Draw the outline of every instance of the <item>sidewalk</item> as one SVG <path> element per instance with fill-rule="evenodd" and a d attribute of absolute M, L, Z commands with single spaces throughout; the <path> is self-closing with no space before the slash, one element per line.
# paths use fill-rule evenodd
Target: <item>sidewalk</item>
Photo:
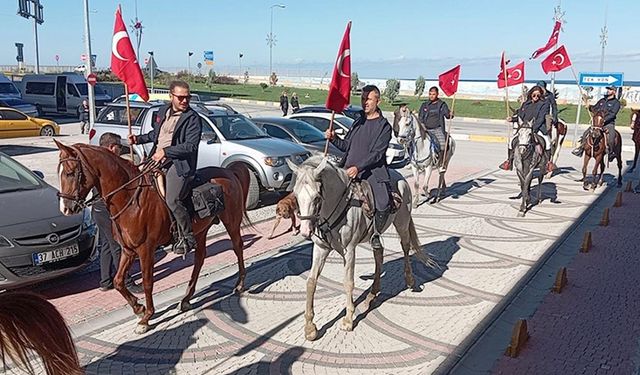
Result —
<path fill-rule="evenodd" d="M 568 284 L 561 294 L 549 293 L 528 323 L 530 338 L 517 358 L 501 357 L 492 372 L 498 374 L 626 374 L 637 373 L 640 366 L 639 348 L 640 330 L 640 301 L 636 289 L 640 282 L 640 228 L 637 224 L 640 210 L 640 195 L 623 192 L 622 207 L 610 209 L 610 224 L 606 227 L 597 227 L 593 232 L 593 248 L 587 253 L 578 253 L 567 268 Z"/>

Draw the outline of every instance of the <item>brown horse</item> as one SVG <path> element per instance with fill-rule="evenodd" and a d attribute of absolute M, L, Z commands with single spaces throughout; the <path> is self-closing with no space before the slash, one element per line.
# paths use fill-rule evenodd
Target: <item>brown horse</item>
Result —
<path fill-rule="evenodd" d="M 637 161 L 640 150 L 640 110 L 636 109 L 632 109 L 631 117 L 630 126 L 633 131 L 632 139 L 635 145 L 635 150 L 632 167 L 629 170 L 629 172 L 633 172 L 636 166 Z"/>
<path fill-rule="evenodd" d="M 582 172 L 583 176 L 581 180 L 583 184 L 584 189 L 594 191 L 597 186 L 601 186 L 603 182 L 603 178 L 605 167 L 604 158 L 607 150 L 606 143 L 607 134 L 603 128 L 604 122 L 604 113 L 598 112 L 593 116 L 592 125 L 588 131 L 586 138 L 582 143 L 582 147 L 584 151 L 584 155 Z M 621 175 L 622 165 L 622 159 L 621 155 L 622 145 L 621 136 L 619 132 L 615 130 L 614 152 L 618 167 L 618 174 L 617 187 L 622 186 L 622 179 Z M 590 185 L 586 179 L 586 173 L 588 164 L 591 158 L 595 158 L 595 165 L 592 173 L 593 177 L 593 181 Z M 600 175 L 596 174 L 600 166 Z"/>
<path fill-rule="evenodd" d="M 105 202 L 114 223 L 114 234 L 123 248 L 118 270 L 114 280 L 115 287 L 129 303 L 135 314 L 141 318 L 136 329 L 136 333 L 145 333 L 149 328 L 149 320 L 155 312 L 152 298 L 154 257 L 156 248 L 172 242 L 170 214 L 162 198 L 154 187 L 151 177 L 147 176 L 127 185 L 133 179 L 140 175 L 140 171 L 131 163 L 99 147 L 82 144 L 66 146 L 56 141 L 60 154 L 59 166 L 60 188 L 60 209 L 65 215 L 79 213 L 86 204 L 86 197 L 94 186 L 100 195 L 106 197 Z M 227 169 L 219 168 L 206 168 L 199 171 L 201 179 L 223 186 L 225 208 L 218 216 L 228 233 L 238 260 L 239 276 L 235 289 L 238 293 L 244 290 L 245 271 L 241 227 L 243 220 L 250 223 L 245 209 L 249 185 L 249 171 L 245 166 L 238 164 Z M 186 293 L 179 306 L 181 312 L 191 308 L 189 301 L 195 291 L 196 284 L 206 253 L 206 236 L 209 229 L 214 223 L 214 217 L 193 220 L 193 228 L 197 243 L 194 266 Z M 139 304 L 137 298 L 124 286 L 124 278 L 137 255 L 140 260 L 146 307 Z M 126 187 L 111 196 L 109 194 L 124 186 Z"/>
<path fill-rule="evenodd" d="M 24 371 L 30 374 L 42 373 L 43 368 L 47 375 L 78 375 L 83 374 L 71 334 L 62 316 L 50 302 L 35 294 L 24 292 L 9 292 L 0 294 L 0 356 L 4 369 L 8 373 L 7 360 Z M 39 362 L 32 354 L 38 354 Z"/>

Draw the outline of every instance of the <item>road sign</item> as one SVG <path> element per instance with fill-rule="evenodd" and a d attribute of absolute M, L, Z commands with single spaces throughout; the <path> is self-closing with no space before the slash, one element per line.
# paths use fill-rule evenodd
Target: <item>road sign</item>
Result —
<path fill-rule="evenodd" d="M 588 86 L 601 87 L 610 86 L 621 87 L 624 83 L 623 79 L 624 73 L 602 72 L 580 72 L 579 79 L 579 84 L 582 86 Z"/>
<path fill-rule="evenodd" d="M 94 87 L 97 82 L 97 76 L 93 73 L 92 73 L 87 76 L 87 82 Z"/>
<path fill-rule="evenodd" d="M 197 64 L 198 69 L 202 68 L 202 64 L 203 63 L 199 62 Z"/>

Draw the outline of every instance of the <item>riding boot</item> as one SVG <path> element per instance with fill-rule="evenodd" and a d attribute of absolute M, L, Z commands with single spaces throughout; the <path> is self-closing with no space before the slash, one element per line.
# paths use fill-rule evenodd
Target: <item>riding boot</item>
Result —
<path fill-rule="evenodd" d="M 514 153 L 513 149 L 509 149 L 508 152 L 508 158 L 500 165 L 499 166 L 500 169 L 507 170 L 512 170 L 513 168 L 513 153 Z"/>
<path fill-rule="evenodd" d="M 380 237 L 385 228 L 384 228 L 389 217 L 390 211 L 388 207 L 387 209 L 380 211 L 381 210 L 376 211 L 374 218 L 374 233 L 371 238 L 370 243 L 374 250 L 382 250 L 383 248 Z"/>
<path fill-rule="evenodd" d="M 553 164 L 551 150 L 545 150 L 545 154 L 547 159 L 546 170 L 547 173 L 551 173 L 557 168 L 554 163 Z"/>
<path fill-rule="evenodd" d="M 584 151 L 582 147 L 582 142 L 583 138 L 581 136 L 577 141 L 577 145 L 571 153 L 576 156 L 581 157 L 582 157 Z"/>

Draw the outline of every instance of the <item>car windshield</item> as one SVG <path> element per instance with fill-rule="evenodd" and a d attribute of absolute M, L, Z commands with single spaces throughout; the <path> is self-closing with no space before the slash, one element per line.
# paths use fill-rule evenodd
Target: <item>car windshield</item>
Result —
<path fill-rule="evenodd" d="M 39 180 L 29 171 L 15 161 L 4 155 L 0 155 L 0 193 L 5 193 L 13 191 L 31 190 L 39 188 L 42 186 Z"/>
<path fill-rule="evenodd" d="M 231 115 L 229 116 L 207 116 L 223 135 L 226 140 L 242 140 L 251 139 L 267 138 L 271 137 L 256 125 L 245 117 L 241 115 Z"/>
<path fill-rule="evenodd" d="M 0 94 L 7 94 L 18 95 L 20 94 L 18 90 L 16 89 L 15 85 L 9 82 L 4 82 L 6 83 L 0 83 Z"/>
<path fill-rule="evenodd" d="M 88 94 L 88 85 L 85 83 L 76 83 L 75 85 L 79 92 L 81 96 L 87 96 Z"/>
<path fill-rule="evenodd" d="M 304 143 L 312 143 L 325 140 L 325 136 L 321 131 L 314 127 L 302 121 L 290 121 L 285 124 L 285 127 L 295 135 L 299 139 Z"/>
<path fill-rule="evenodd" d="M 348 117 L 339 117 L 334 119 L 342 125 L 350 129 L 354 121 L 354 120 Z"/>

